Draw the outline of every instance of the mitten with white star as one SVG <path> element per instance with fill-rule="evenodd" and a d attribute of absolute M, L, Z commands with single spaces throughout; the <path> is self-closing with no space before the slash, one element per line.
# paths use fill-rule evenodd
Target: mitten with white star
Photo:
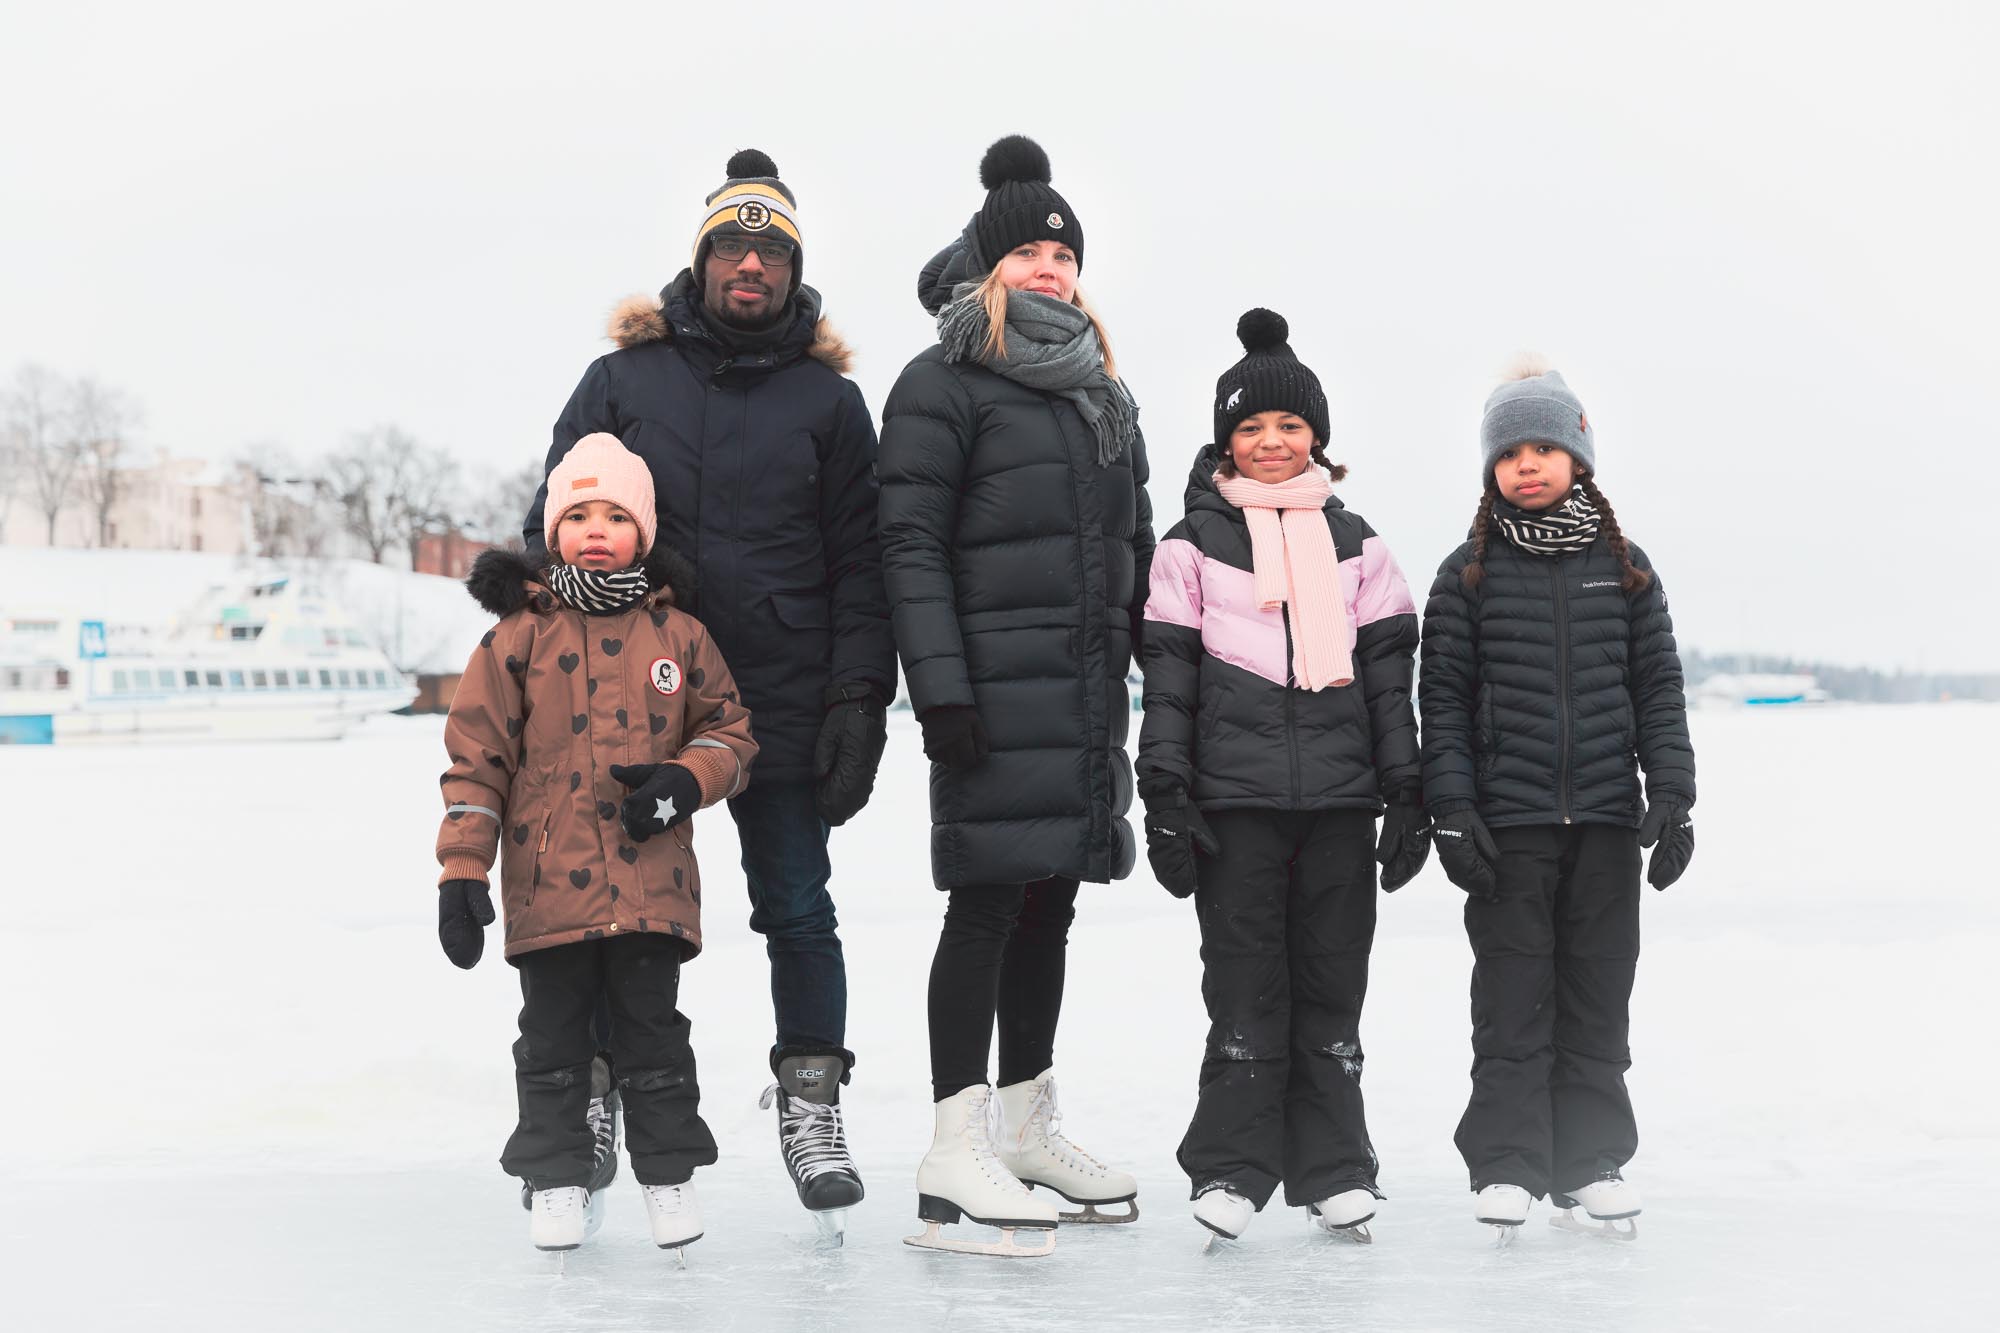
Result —
<path fill-rule="evenodd" d="M 673 762 L 629 766 L 611 765 L 608 771 L 613 779 L 632 789 L 621 805 L 621 824 L 635 842 L 641 842 L 690 818 L 702 805 L 702 793 L 693 773 L 686 766 Z"/>

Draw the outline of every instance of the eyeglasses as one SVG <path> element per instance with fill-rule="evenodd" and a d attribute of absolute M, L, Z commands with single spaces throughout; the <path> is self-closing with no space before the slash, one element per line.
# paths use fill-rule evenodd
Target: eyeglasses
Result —
<path fill-rule="evenodd" d="M 774 239 L 754 239 L 735 234 L 720 234 L 711 238 L 711 249 L 714 256 L 729 262 L 741 261 L 753 248 L 761 263 L 768 267 L 781 267 L 790 265 L 797 249 L 790 241 Z"/>

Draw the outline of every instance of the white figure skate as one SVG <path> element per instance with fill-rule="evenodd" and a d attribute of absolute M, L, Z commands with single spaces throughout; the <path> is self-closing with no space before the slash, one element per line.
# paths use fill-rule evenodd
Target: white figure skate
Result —
<path fill-rule="evenodd" d="M 1058 1209 L 1035 1198 L 1002 1164 L 994 1148 L 989 1130 L 991 1088 L 979 1083 L 935 1104 L 934 1144 L 920 1164 L 917 1181 L 920 1219 L 927 1225 L 922 1235 L 907 1237 L 905 1243 L 918 1248 L 1002 1257 L 1040 1257 L 1053 1252 Z M 943 1237 L 940 1227 L 963 1219 L 1000 1229 L 1001 1239 L 996 1244 Z M 1016 1232 L 1025 1230 L 1044 1234 L 1040 1247 L 1025 1247 L 1016 1243 Z"/>
<path fill-rule="evenodd" d="M 1367 1225 L 1377 1212 L 1377 1198 L 1369 1189 L 1355 1187 L 1310 1205 L 1309 1210 L 1313 1223 L 1326 1232 L 1363 1244 L 1372 1244 L 1372 1234 Z"/>
<path fill-rule="evenodd" d="M 1568 1194 L 1551 1194 L 1551 1202 L 1563 1210 L 1560 1216 L 1551 1218 L 1551 1225 L 1576 1233 L 1629 1242 L 1637 1238 L 1635 1218 L 1642 1212 L 1642 1205 L 1637 1189 L 1619 1176 L 1596 1180 Z M 1575 1219 L 1572 1210 L 1580 1206 L 1597 1225 L 1591 1226 Z"/>
<path fill-rule="evenodd" d="M 1484 1187 L 1475 1195 L 1475 1217 L 1479 1222 L 1495 1226 L 1497 1231 L 1496 1248 L 1510 1247 L 1517 1237 L 1519 1228 L 1526 1220 L 1532 1201 L 1529 1191 L 1519 1186 L 1497 1183 Z"/>
<path fill-rule="evenodd" d="M 1060 1131 L 1061 1112 L 1057 1102 L 1052 1069 L 1031 1080 L 999 1088 L 1000 1129 L 997 1150 L 1001 1164 L 1026 1186 L 1050 1189 L 1081 1209 L 1058 1213 L 1062 1222 L 1093 1223 L 1128 1223 L 1137 1219 L 1136 1180 L 1128 1173 L 1104 1165 L 1065 1138 Z M 1118 1215 L 1099 1212 L 1099 1205 L 1126 1204 L 1126 1211 Z"/>
<path fill-rule="evenodd" d="M 1254 1216 L 1257 1209 L 1251 1201 L 1226 1186 L 1218 1185 L 1205 1190 L 1194 1199 L 1193 1211 L 1194 1219 L 1212 1233 L 1205 1248 L 1212 1248 L 1216 1238 L 1233 1241 L 1239 1238 Z"/>

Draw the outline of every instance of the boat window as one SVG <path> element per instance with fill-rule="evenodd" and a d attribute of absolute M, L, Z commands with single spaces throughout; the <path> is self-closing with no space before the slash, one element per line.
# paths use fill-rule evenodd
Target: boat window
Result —
<path fill-rule="evenodd" d="M 7 669 L 5 680 L 7 688 L 17 689 L 22 687 L 22 672 L 18 669 Z"/>
<path fill-rule="evenodd" d="M 157 671 L 156 679 L 158 688 L 169 691 L 179 689 L 179 673 L 173 669 L 163 668 Z"/>
<path fill-rule="evenodd" d="M 318 673 L 319 679 L 319 686 L 323 689 L 329 689 L 333 687 L 333 679 L 331 671 L 324 669 L 320 669 Z"/>
<path fill-rule="evenodd" d="M 285 669 L 280 669 L 275 672 L 275 687 L 282 689 L 290 688 L 290 672 Z"/>
<path fill-rule="evenodd" d="M 233 689 L 240 689 L 245 688 L 245 679 L 244 672 L 240 670 L 232 670 L 228 671 L 229 686 Z"/>
<path fill-rule="evenodd" d="M 201 675 L 197 670 L 188 669 L 184 671 L 184 683 L 187 688 L 199 688 L 201 684 Z"/>
<path fill-rule="evenodd" d="M 219 670 L 209 670 L 204 673 L 207 688 L 221 689 L 223 685 L 222 674 Z"/>
<path fill-rule="evenodd" d="M 352 686 L 351 672 L 347 669 L 340 669 L 338 672 L 338 683 L 341 688 L 348 688 Z"/>
<path fill-rule="evenodd" d="M 379 688 L 386 688 L 388 684 L 385 671 L 377 670 L 374 673 L 374 683 Z"/>
<path fill-rule="evenodd" d="M 126 692 L 130 689 L 128 672 L 121 670 L 117 670 L 112 673 L 112 686 L 113 692 Z"/>
<path fill-rule="evenodd" d="M 70 685 L 70 675 L 67 668 L 57 668 L 55 675 L 57 689 L 67 689 Z"/>
<path fill-rule="evenodd" d="M 269 687 L 268 673 L 263 670 L 253 670 L 251 674 L 252 689 L 265 689 Z"/>

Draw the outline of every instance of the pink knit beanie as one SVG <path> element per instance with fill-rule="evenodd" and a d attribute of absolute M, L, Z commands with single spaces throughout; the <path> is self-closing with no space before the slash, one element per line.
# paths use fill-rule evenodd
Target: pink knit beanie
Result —
<path fill-rule="evenodd" d="M 631 514 L 639 530 L 638 557 L 643 557 L 653 546 L 657 524 L 654 484 L 649 467 L 610 433 L 596 433 L 580 438 L 549 475 L 544 509 L 545 543 L 550 552 L 557 551 L 557 527 L 564 512 L 577 505 L 597 498 L 617 504 Z"/>

